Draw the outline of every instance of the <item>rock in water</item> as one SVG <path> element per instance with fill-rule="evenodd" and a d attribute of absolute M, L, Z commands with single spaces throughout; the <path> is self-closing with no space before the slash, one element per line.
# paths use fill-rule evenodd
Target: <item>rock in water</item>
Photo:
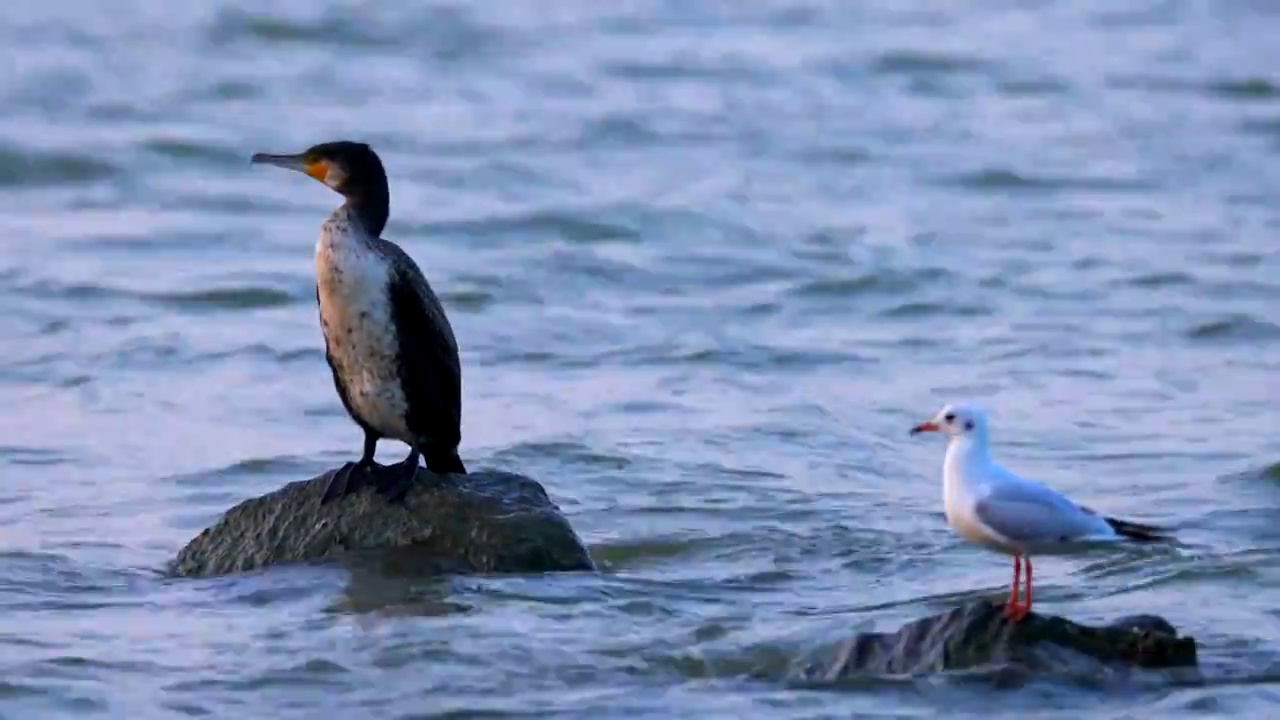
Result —
<path fill-rule="evenodd" d="M 217 523 L 200 533 L 181 550 L 171 568 L 174 575 L 196 577 L 240 572 L 280 563 L 330 560 L 365 551 L 390 552 L 400 564 L 408 563 L 419 573 L 524 573 L 595 570 L 591 559 L 580 539 L 537 481 L 514 473 L 488 470 L 464 475 L 436 475 L 419 468 L 417 481 L 402 505 L 393 505 L 369 489 L 323 506 L 318 503 L 333 471 L 312 479 L 291 483 L 269 494 L 246 501 L 227 511 Z"/>
<path fill-rule="evenodd" d="M 1193 667 L 1198 662 L 1195 639 L 1178 636 L 1173 626 L 1159 617 L 1141 616 L 1125 618 L 1105 626 L 1093 627 L 1081 625 L 1060 617 L 1031 614 L 1017 625 L 1002 617 L 1003 606 L 986 601 L 977 601 L 941 614 L 916 620 L 891 633 L 865 633 L 838 644 L 832 653 L 808 660 L 792 674 L 805 681 L 828 682 L 862 675 L 926 673 L 1011 665 L 1032 671 L 1085 673 L 1115 664 L 1148 668 Z"/>

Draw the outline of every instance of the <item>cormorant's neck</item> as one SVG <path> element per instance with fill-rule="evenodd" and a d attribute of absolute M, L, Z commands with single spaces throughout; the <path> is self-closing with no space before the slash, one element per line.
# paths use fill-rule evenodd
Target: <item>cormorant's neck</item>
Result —
<path fill-rule="evenodd" d="M 389 195 L 388 190 L 384 187 L 376 189 L 364 189 L 360 193 L 348 195 L 345 205 L 367 234 L 373 238 L 379 238 L 389 218 Z"/>

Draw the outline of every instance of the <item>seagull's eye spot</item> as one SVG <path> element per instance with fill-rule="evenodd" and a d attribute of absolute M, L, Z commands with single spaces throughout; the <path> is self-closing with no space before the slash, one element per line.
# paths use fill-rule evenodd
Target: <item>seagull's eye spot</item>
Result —
<path fill-rule="evenodd" d="M 944 421 L 948 423 L 954 422 L 955 418 L 955 413 L 949 413 L 944 416 Z"/>
<path fill-rule="evenodd" d="M 973 421 L 966 421 L 964 426 L 966 430 L 970 431 L 974 429 L 974 425 Z"/>

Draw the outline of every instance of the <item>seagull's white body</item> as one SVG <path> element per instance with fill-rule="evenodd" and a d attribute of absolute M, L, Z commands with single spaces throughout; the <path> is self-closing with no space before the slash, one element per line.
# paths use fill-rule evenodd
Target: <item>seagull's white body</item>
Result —
<path fill-rule="evenodd" d="M 1079 551 L 1098 544 L 1118 542 L 1124 539 L 1104 518 L 1043 484 L 1014 474 L 990 459 L 985 434 L 953 436 L 950 440 L 943 465 L 945 513 L 949 524 L 960 536 L 973 543 L 1007 555 L 1064 554 Z"/>

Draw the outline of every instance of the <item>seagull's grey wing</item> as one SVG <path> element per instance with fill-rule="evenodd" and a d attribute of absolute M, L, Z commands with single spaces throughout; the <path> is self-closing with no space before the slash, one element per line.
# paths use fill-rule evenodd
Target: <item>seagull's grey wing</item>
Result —
<path fill-rule="evenodd" d="M 975 504 L 975 511 L 980 521 L 990 529 L 1014 542 L 1031 544 L 1072 542 L 1091 536 L 1108 534 L 1102 519 L 1068 500 L 1050 489 L 1035 485 L 1011 485 L 999 486 Z"/>

